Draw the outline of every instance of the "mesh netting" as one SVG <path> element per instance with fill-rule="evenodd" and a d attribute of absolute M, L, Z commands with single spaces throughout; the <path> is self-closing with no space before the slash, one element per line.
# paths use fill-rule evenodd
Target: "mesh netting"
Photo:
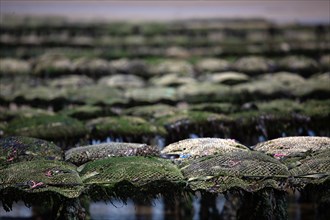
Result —
<path fill-rule="evenodd" d="M 38 159 L 42 159 L 61 160 L 62 158 L 62 150 L 54 144 L 40 139 L 25 137 L 14 136 L 12 137 L 7 137 L 0 140 L 0 168 L 3 168 L 8 165 L 16 162 L 27 161 Z"/>
<path fill-rule="evenodd" d="M 58 193 L 66 197 L 73 198 L 79 196 L 83 189 L 82 182 L 77 172 L 76 171 L 76 167 L 65 162 L 60 161 L 40 160 L 35 160 L 33 161 L 28 161 L 16 163 L 8 166 L 7 168 L 0 170 L 0 190 L 6 190 L 6 188 L 15 188 L 26 192 L 33 193 L 49 191 Z"/>
<path fill-rule="evenodd" d="M 76 138 L 83 137 L 87 132 L 85 128 L 83 123 L 78 120 L 65 116 L 59 115 L 53 116 L 42 115 L 44 116 L 37 116 L 29 118 L 18 118 L 11 121 L 8 125 L 7 130 L 8 134 L 13 135 L 18 135 L 34 137 L 50 140 L 67 140 L 71 138 Z"/>
<path fill-rule="evenodd" d="M 179 169 L 173 164 L 169 161 L 164 159 L 151 157 L 114 157 L 100 160 L 98 160 L 91 162 L 85 164 L 80 174 L 85 184 L 95 184 L 102 185 L 110 187 L 116 184 L 121 182 L 126 181 L 136 186 L 142 186 L 155 181 L 174 182 L 178 182 L 183 181 L 183 177 Z"/>
<path fill-rule="evenodd" d="M 324 149 L 330 148 L 330 138 L 326 137 L 304 137 L 298 136 L 300 137 L 287 137 L 275 139 L 261 143 L 257 144 L 255 148 L 254 149 L 258 151 L 264 152 L 271 155 L 278 155 L 279 157 L 294 156 L 295 156 L 308 151 L 316 151 Z"/>
<path fill-rule="evenodd" d="M 228 152 L 245 151 L 250 150 L 246 147 L 238 143 L 234 140 L 230 139 L 210 138 L 199 138 L 195 139 L 188 139 L 177 142 L 169 145 L 164 148 L 161 152 L 163 154 L 178 154 L 182 157 L 186 158 L 190 157 L 195 158 L 193 157 L 198 157 L 217 154 L 224 154 Z"/>
<path fill-rule="evenodd" d="M 93 145 L 80 147 L 69 149 L 71 150 L 66 151 L 65 156 L 65 160 L 66 160 L 75 164 L 80 165 L 87 162 L 108 157 L 123 156 L 155 156 L 159 155 L 157 148 L 144 144 L 124 143 L 107 143 L 103 144 Z"/>
<path fill-rule="evenodd" d="M 325 181 L 330 179 L 330 149 L 325 149 L 327 150 L 322 150 L 315 153 L 311 155 L 304 159 L 300 160 L 296 167 L 295 167 L 289 170 L 293 177 L 294 175 L 294 179 L 292 179 L 292 183 L 295 185 L 305 185 L 309 183 L 319 184 L 325 182 Z"/>
<path fill-rule="evenodd" d="M 258 152 L 246 151 L 240 151 L 236 152 L 229 152 L 223 155 L 210 156 L 194 160 L 188 165 L 182 168 L 182 171 L 184 175 L 188 180 L 190 187 L 194 190 L 205 190 L 211 192 L 221 192 L 233 188 L 241 188 L 247 191 L 254 191 L 266 187 L 270 187 L 279 188 L 280 185 L 278 180 L 287 178 L 289 174 L 287 167 L 282 164 L 278 161 L 268 156 Z"/>

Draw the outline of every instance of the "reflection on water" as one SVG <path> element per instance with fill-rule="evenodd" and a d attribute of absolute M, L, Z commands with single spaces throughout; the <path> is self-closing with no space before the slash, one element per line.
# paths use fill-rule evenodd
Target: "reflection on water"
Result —
<path fill-rule="evenodd" d="M 114 200 L 110 202 L 92 202 L 89 207 L 90 217 L 97 220 L 107 219 L 116 220 L 130 220 L 153 219 L 157 220 L 178 219 L 190 219 L 195 220 L 204 219 L 205 215 L 209 219 L 228 219 L 228 217 L 234 217 L 227 214 L 228 210 L 228 203 L 233 203 L 227 200 L 224 195 L 220 195 L 215 198 L 215 207 L 212 207 L 209 203 L 209 207 L 206 207 L 201 194 L 196 194 L 189 202 L 189 199 L 185 198 L 168 202 L 162 197 L 153 200 L 148 204 L 139 204 L 135 203 L 131 200 L 128 200 L 126 204 L 118 200 Z M 293 220 L 297 220 L 318 219 L 316 210 L 316 204 L 306 201 L 302 201 L 301 193 L 297 192 L 292 192 L 287 196 L 288 204 L 288 219 Z M 13 211 L 9 212 L 5 212 L 2 208 L 2 203 L 0 210 L 0 219 L 27 219 L 32 216 L 32 209 L 25 206 L 22 202 L 14 203 Z M 185 210 L 189 205 L 191 203 L 189 214 Z M 235 200 L 234 196 L 229 198 Z M 230 204 L 231 208 L 235 207 L 231 204 Z"/>
<path fill-rule="evenodd" d="M 31 217 L 32 215 L 32 209 L 25 206 L 23 202 L 19 201 L 21 202 L 15 203 L 13 205 L 13 211 L 10 212 L 6 212 L 3 208 L 2 204 L 0 202 L 0 218 L 1 220 L 5 217 L 16 218 L 22 217 L 24 218 Z"/>

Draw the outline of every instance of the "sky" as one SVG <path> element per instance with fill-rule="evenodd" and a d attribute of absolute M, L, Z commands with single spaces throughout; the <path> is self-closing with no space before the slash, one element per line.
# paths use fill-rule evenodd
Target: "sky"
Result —
<path fill-rule="evenodd" d="M 0 0 L 0 11 L 1 15 L 9 14 L 14 15 L 63 16 L 72 19 L 123 20 L 165 20 L 178 19 L 201 18 L 247 18 L 256 17 L 269 19 L 279 23 L 292 22 L 316 23 L 320 22 L 325 23 L 330 23 L 330 0 L 265 0 L 253 1 L 245 0 L 237 1 L 233 0 L 211 1 L 200 0 L 190 1 L 170 1 L 166 0 L 142 1 L 72 1 L 59 0 L 53 1 L 49 0 L 45 1 L 11 0 Z"/>

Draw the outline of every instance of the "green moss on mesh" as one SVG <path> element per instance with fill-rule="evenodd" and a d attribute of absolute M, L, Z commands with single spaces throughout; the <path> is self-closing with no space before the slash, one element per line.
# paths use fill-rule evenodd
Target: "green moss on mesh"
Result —
<path fill-rule="evenodd" d="M 278 161 L 269 156 L 258 152 L 248 151 L 239 151 L 235 152 L 229 152 L 225 154 L 205 157 L 193 160 L 187 165 L 182 168 L 181 169 L 184 175 L 188 180 L 188 184 L 192 190 L 201 190 L 215 193 L 220 193 L 232 189 L 242 189 L 246 191 L 256 191 L 266 187 L 281 189 L 281 180 L 285 181 L 290 175 L 286 166 L 285 166 Z"/>
<path fill-rule="evenodd" d="M 4 120 L 5 121 L 9 121 L 16 118 L 25 118 L 34 117 L 42 115 L 53 115 L 55 114 L 51 111 L 48 111 L 43 109 L 24 106 L 25 107 L 21 107 L 14 110 L 7 108 L 0 108 L 0 121 Z"/>
<path fill-rule="evenodd" d="M 291 174 L 294 178 L 289 182 L 295 187 L 304 187 L 307 185 L 320 185 L 325 183 L 329 184 L 330 178 L 330 148 L 321 150 L 306 155 L 299 160 L 292 169 L 289 170 Z"/>
<path fill-rule="evenodd" d="M 44 86 L 40 86 L 34 87 L 26 86 L 28 87 L 23 87 L 20 89 L 14 92 L 12 96 L 15 97 L 16 100 L 21 99 L 27 102 L 39 101 L 40 102 L 53 102 L 59 100 L 66 100 L 69 95 L 67 89 L 63 88 L 53 88 Z"/>
<path fill-rule="evenodd" d="M 65 160 L 77 165 L 81 165 L 87 162 L 92 161 L 99 159 L 103 159 L 108 157 L 137 156 L 159 156 L 159 150 L 155 147 L 144 144 L 128 143 L 123 143 L 113 142 L 111 143 L 107 143 L 92 145 L 85 146 L 73 148 L 65 152 Z"/>
<path fill-rule="evenodd" d="M 83 170 L 79 173 L 87 187 L 87 194 L 94 200 L 107 200 L 116 198 L 125 201 L 129 198 L 142 202 L 147 202 L 161 194 L 172 199 L 185 193 L 185 182 L 181 173 L 177 167 L 168 160 L 152 157 L 116 157 L 112 158 L 94 161 L 81 166 Z"/>
<path fill-rule="evenodd" d="M 168 105 L 162 104 L 157 104 L 153 105 L 143 106 L 138 106 L 130 108 L 126 110 L 125 109 L 125 114 L 141 117 L 148 119 L 153 118 L 158 118 L 164 116 L 172 115 L 175 114 L 176 110 L 176 108 Z"/>
<path fill-rule="evenodd" d="M 134 102 L 151 103 L 164 102 L 164 101 L 168 102 L 172 102 L 177 101 L 176 89 L 169 87 L 148 87 L 146 88 L 133 88 L 127 89 L 125 93 L 125 97 L 133 101 Z"/>
<path fill-rule="evenodd" d="M 204 111 L 216 113 L 221 114 L 228 114 L 233 113 L 239 111 L 239 107 L 237 105 L 230 103 L 204 103 L 202 104 L 198 104 L 192 105 L 188 108 L 191 110 L 196 111 Z"/>
<path fill-rule="evenodd" d="M 182 174 L 178 168 L 168 160 L 152 157 L 136 157 L 116 157 L 93 161 L 85 164 L 82 169 L 80 175 L 86 185 L 101 185 L 111 189 L 121 182 L 126 181 L 137 187 L 143 187 L 156 181 L 161 182 L 181 183 L 184 182 Z"/>
<path fill-rule="evenodd" d="M 0 140 L 0 168 L 7 165 L 18 162 L 25 161 L 41 159 L 62 160 L 63 158 L 63 153 L 61 149 L 57 146 L 51 142 L 48 142 L 44 140 L 26 137 L 14 136 L 12 137 L 7 137 Z"/>
<path fill-rule="evenodd" d="M 82 137 L 87 133 L 85 128 L 83 124 L 79 121 L 75 119 L 65 116 L 59 115 L 54 116 L 42 116 L 36 117 L 15 119 L 9 123 L 6 132 L 11 135 L 17 135 L 34 137 L 49 140 L 59 140 Z"/>
<path fill-rule="evenodd" d="M 200 111 L 191 111 L 183 110 L 185 111 L 177 112 L 175 115 L 171 116 L 166 116 L 162 117 L 157 120 L 157 123 L 164 126 L 171 126 L 179 123 L 182 122 L 185 124 L 198 125 L 204 125 L 213 122 L 225 122 L 227 123 L 231 121 L 231 118 L 227 116 L 219 114 L 212 113 Z"/>
<path fill-rule="evenodd" d="M 11 164 L 7 168 L 0 170 L 0 189 L 5 190 L 9 188 L 15 188 L 18 192 L 23 191 L 29 193 L 52 192 L 57 193 L 68 198 L 74 198 L 78 197 L 81 193 L 83 189 L 82 181 L 79 176 L 74 165 L 61 161 L 39 160 L 32 161 L 27 161 Z M 6 195 L 1 195 L 2 197 Z"/>
<path fill-rule="evenodd" d="M 120 92 L 119 90 L 107 86 L 95 85 L 89 85 L 91 86 L 86 86 L 79 88 L 74 88 L 68 91 L 68 96 L 70 101 L 72 102 L 79 103 L 83 103 L 89 105 L 101 104 L 106 105 L 123 104 L 127 103 L 127 101 Z"/>
<path fill-rule="evenodd" d="M 107 136 L 112 134 L 126 136 L 139 136 L 144 135 L 146 136 L 165 135 L 166 133 L 165 129 L 159 126 L 154 125 L 141 118 L 137 117 L 127 116 L 121 116 L 119 117 L 107 117 L 99 118 L 91 120 L 87 123 L 87 127 L 92 130 L 93 134 L 97 136 Z"/>
<path fill-rule="evenodd" d="M 27 207 L 36 206 L 47 207 L 51 207 L 57 209 L 53 206 L 58 206 L 64 202 L 67 198 L 55 192 L 49 191 L 40 192 L 36 193 L 31 193 L 20 190 L 14 187 L 9 187 L 4 189 L 0 189 L 0 202 L 2 203 L 4 210 L 8 211 L 12 211 L 12 204 L 22 200 Z"/>
<path fill-rule="evenodd" d="M 319 121 L 328 120 L 330 117 L 330 100 L 308 100 L 310 101 L 306 101 L 303 105 L 303 110 L 304 114 L 310 117 L 314 121 Z"/>
<path fill-rule="evenodd" d="M 68 108 L 61 111 L 61 114 L 66 115 L 73 118 L 81 119 L 81 120 L 94 118 L 97 117 L 104 115 L 104 111 L 103 111 L 102 107 L 98 106 L 85 105 L 83 106 L 77 106 L 72 108 Z"/>
<path fill-rule="evenodd" d="M 290 114 L 295 112 L 298 113 L 303 111 L 303 106 L 298 102 L 286 99 L 279 99 L 270 101 L 266 102 L 257 102 L 256 104 L 260 112 L 271 113 L 278 114 L 276 113 L 283 114 Z"/>
<path fill-rule="evenodd" d="M 197 83 L 193 84 L 190 84 L 184 85 L 180 87 L 179 88 L 177 92 L 179 97 L 180 98 L 190 103 L 212 102 L 219 102 L 234 101 L 237 99 L 236 94 L 234 94 L 229 86 L 216 84 L 212 83 Z"/>
<path fill-rule="evenodd" d="M 146 36 L 151 35 L 164 34 L 168 29 L 168 25 L 161 23 L 146 23 L 142 26 L 142 30 L 143 34 L 148 35 Z"/>
<path fill-rule="evenodd" d="M 305 128 L 309 121 L 308 117 L 300 114 L 285 112 L 270 110 L 270 112 L 263 112 L 255 110 L 251 110 L 253 111 L 239 112 L 230 115 L 235 121 L 234 126 L 232 129 L 239 132 L 234 133 L 234 137 L 240 140 L 246 140 L 246 138 L 253 137 L 263 136 L 267 139 L 271 139 L 277 137 L 282 136 L 284 131 L 284 135 L 291 136 L 296 135 L 299 128 Z"/>

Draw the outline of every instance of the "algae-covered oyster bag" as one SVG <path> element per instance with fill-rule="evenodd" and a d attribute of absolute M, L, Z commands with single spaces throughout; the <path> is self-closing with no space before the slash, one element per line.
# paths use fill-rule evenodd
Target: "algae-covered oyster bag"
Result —
<path fill-rule="evenodd" d="M 40 160 L 34 160 L 32 161 L 27 161 L 15 163 L 8 166 L 7 168 L 0 170 L 0 197 L 6 197 L 9 191 L 14 190 L 15 194 L 25 193 L 32 193 L 51 192 L 59 194 L 68 198 L 74 198 L 79 196 L 83 189 L 82 181 L 77 172 L 75 166 L 66 162 L 62 161 Z"/>
<path fill-rule="evenodd" d="M 290 168 L 292 168 L 300 164 L 300 160 L 315 152 L 322 150 L 330 149 L 330 137 L 316 137 L 300 136 L 295 137 L 287 137 L 279 138 L 257 144 L 254 149 L 258 151 L 263 152 L 274 157 L 274 158 L 279 159 L 284 163 Z"/>
<path fill-rule="evenodd" d="M 54 143 L 39 139 L 27 137 L 17 136 L 11 136 L 0 139 L 0 169 L 10 164 L 17 162 L 34 160 L 39 159 L 62 160 L 62 150 L 57 146 Z"/>
<path fill-rule="evenodd" d="M 277 160 L 271 157 L 261 153 L 252 151 L 236 151 L 234 152 L 227 152 L 223 154 L 213 155 L 191 160 L 189 164 L 181 168 L 184 176 L 188 179 L 188 183 L 192 190 L 201 190 L 211 192 L 221 193 L 227 190 L 239 188 L 248 191 L 255 191 L 267 187 L 281 189 L 281 183 L 287 179 L 290 175 L 286 166 L 282 164 Z"/>
<path fill-rule="evenodd" d="M 75 164 L 80 165 L 89 161 L 92 161 L 97 159 L 101 159 L 109 157 L 124 156 L 157 156 L 159 153 L 157 148 L 145 144 L 131 143 L 120 143 L 114 142 L 112 143 L 108 143 L 93 145 L 79 147 L 73 148 L 65 152 L 65 160 Z"/>
<path fill-rule="evenodd" d="M 90 120 L 86 123 L 86 127 L 91 131 L 91 135 L 97 137 L 103 138 L 109 136 L 109 135 L 125 137 L 140 137 L 145 136 L 152 137 L 159 134 L 162 135 L 166 135 L 166 131 L 163 127 L 155 125 L 142 118 L 138 117 L 128 116 L 121 116 L 117 117 L 101 117 Z"/>
<path fill-rule="evenodd" d="M 310 151 L 314 152 L 315 151 L 326 149 L 330 149 L 330 137 L 318 137 L 300 136 L 295 137 L 287 137 L 279 138 L 264 142 L 257 144 L 254 149 L 276 157 L 281 157 L 292 156 Z"/>
<path fill-rule="evenodd" d="M 188 139 L 182 140 L 178 142 L 173 143 L 165 147 L 161 152 L 164 155 L 168 154 L 169 155 L 176 155 L 180 158 L 193 158 L 212 155 L 219 154 L 224 154 L 228 152 L 243 151 L 249 151 L 249 148 L 239 143 L 232 139 L 208 138 L 197 138 L 195 139 Z"/>
<path fill-rule="evenodd" d="M 66 140 L 72 138 L 76 138 L 83 137 L 87 132 L 82 122 L 76 119 L 71 118 L 66 116 L 58 115 L 52 116 L 42 116 L 27 118 L 20 118 L 12 120 L 8 125 L 6 132 L 11 135 L 18 135 L 27 136 L 46 139 L 49 140 Z"/>
<path fill-rule="evenodd" d="M 92 190 L 96 187 L 103 187 L 108 192 L 114 192 L 118 195 L 123 194 L 127 195 L 136 190 L 138 186 L 138 191 L 146 191 L 152 193 L 166 193 L 165 188 L 177 186 L 184 182 L 184 179 L 179 169 L 168 160 L 154 157 L 148 157 L 134 156 L 132 157 L 113 157 L 105 159 L 92 161 L 85 164 L 78 168 L 81 169 L 80 175 L 85 185 L 92 185 L 91 190 L 89 190 L 90 194 L 97 194 L 97 190 Z M 120 190 L 124 188 L 124 191 Z"/>
<path fill-rule="evenodd" d="M 289 170 L 292 176 L 294 177 L 291 182 L 294 186 L 298 186 L 302 187 L 308 184 L 321 184 L 327 181 L 329 184 L 330 178 L 330 148 L 324 150 L 320 150 L 314 153 L 312 153 L 305 158 L 300 160 L 296 164 L 296 166 Z"/>

